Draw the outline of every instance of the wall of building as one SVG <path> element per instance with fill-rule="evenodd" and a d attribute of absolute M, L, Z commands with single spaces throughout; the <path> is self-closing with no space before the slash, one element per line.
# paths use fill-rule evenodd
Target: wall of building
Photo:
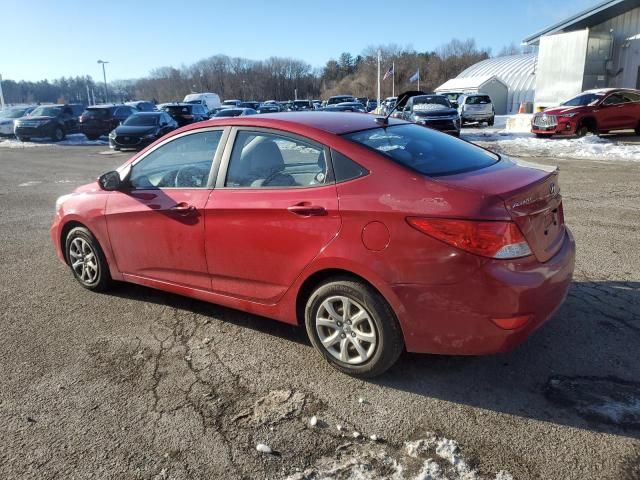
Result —
<path fill-rule="evenodd" d="M 586 59 L 586 55 L 590 31 L 586 29 L 572 32 L 541 37 L 540 42 L 536 75 L 535 108 L 554 106 L 582 92 Z"/>
<path fill-rule="evenodd" d="M 607 86 L 614 87 L 640 88 L 640 78 L 638 78 L 640 65 L 640 6 L 618 16 L 614 17 L 603 23 L 591 29 L 592 35 L 601 35 L 613 37 L 613 53 L 611 61 L 607 67 Z M 634 39 L 631 37 L 639 37 Z"/>

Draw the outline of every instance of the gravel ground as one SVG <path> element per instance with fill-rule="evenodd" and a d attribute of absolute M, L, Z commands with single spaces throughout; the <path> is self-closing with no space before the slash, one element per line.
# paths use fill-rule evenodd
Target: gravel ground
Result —
<path fill-rule="evenodd" d="M 0 148 L 0 386 L 0 478 L 171 478 L 175 479 L 316 477 L 407 478 L 430 471 L 432 478 L 640 479 L 640 364 L 638 360 L 640 333 L 640 170 L 636 163 L 559 160 L 566 218 L 578 245 L 576 278 L 567 301 L 552 321 L 512 353 L 479 358 L 405 354 L 394 368 L 377 381 L 359 381 L 333 371 L 310 346 L 302 330 L 232 310 L 123 283 L 107 294 L 94 294 L 80 287 L 53 253 L 48 234 L 55 198 L 123 162 L 127 154 L 103 155 L 105 146 L 44 146 L 28 149 Z M 272 454 L 256 451 L 258 442 L 271 447 Z M 553 159 L 535 158 L 536 162 L 554 164 Z"/>

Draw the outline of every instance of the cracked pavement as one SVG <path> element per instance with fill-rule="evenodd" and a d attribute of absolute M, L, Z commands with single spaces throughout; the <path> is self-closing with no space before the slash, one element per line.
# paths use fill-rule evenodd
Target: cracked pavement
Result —
<path fill-rule="evenodd" d="M 82 289 L 55 257 L 48 234 L 56 197 L 122 163 L 127 154 L 101 155 L 105 147 L 41 147 L 29 149 L 0 149 L 0 386 L 0 478 L 131 478 L 135 479 L 278 478 L 299 474 L 347 452 L 378 448 L 392 457 L 400 455 L 403 443 L 434 433 L 457 441 L 482 478 L 492 478 L 503 469 L 518 479 L 640 478 L 640 363 L 637 356 L 640 337 L 640 245 L 639 170 L 637 164 L 541 159 L 534 162 L 560 165 L 566 220 L 575 235 L 578 249 L 575 279 L 567 301 L 554 318 L 514 352 L 488 357 L 446 357 L 407 354 L 384 376 L 374 381 L 356 380 L 332 370 L 311 347 L 303 330 L 233 310 L 124 283 L 105 295 Z M 272 447 L 274 455 L 257 452 L 258 442 Z M 319 419 L 316 428 L 308 424 L 313 415 Z"/>

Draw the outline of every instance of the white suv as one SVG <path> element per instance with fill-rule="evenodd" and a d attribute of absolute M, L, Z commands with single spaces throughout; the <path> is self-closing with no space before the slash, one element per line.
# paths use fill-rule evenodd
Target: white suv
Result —
<path fill-rule="evenodd" d="M 493 126 L 495 118 L 495 110 L 491 98 L 485 94 L 463 94 L 458 99 L 458 110 L 461 120 L 461 126 L 466 123 L 475 122 L 479 123 L 486 122 L 488 126 Z"/>

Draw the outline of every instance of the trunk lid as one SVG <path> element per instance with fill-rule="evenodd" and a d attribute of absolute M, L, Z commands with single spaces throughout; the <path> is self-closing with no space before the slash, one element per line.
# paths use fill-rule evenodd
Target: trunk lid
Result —
<path fill-rule="evenodd" d="M 486 195 L 493 195 L 501 198 L 509 215 L 518 226 L 526 239 L 532 252 L 539 261 L 544 262 L 548 260 L 561 248 L 565 234 L 565 229 L 562 202 L 558 180 L 558 168 L 520 162 L 503 157 L 501 161 L 489 167 L 468 173 L 441 178 L 440 180 L 457 187 L 477 192 Z"/>

